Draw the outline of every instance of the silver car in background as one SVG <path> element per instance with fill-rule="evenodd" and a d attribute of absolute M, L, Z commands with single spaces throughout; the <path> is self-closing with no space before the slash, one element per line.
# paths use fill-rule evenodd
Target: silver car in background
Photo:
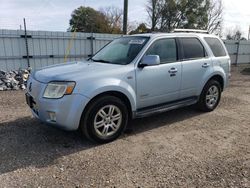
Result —
<path fill-rule="evenodd" d="M 230 74 L 230 58 L 222 41 L 217 37 L 213 35 L 196 33 L 184 33 L 152 34 L 145 34 L 126 36 L 116 39 L 107 45 L 87 61 L 79 62 L 72 62 L 48 67 L 35 71 L 30 75 L 27 86 L 26 100 L 31 109 L 34 116 L 47 124 L 68 130 L 75 130 L 80 129 L 87 138 L 100 143 L 110 142 L 120 136 L 126 127 L 129 119 L 139 118 L 166 111 L 190 105 L 196 105 L 198 109 L 208 112 L 214 110 L 217 106 L 220 100 L 222 91 L 227 87 Z"/>

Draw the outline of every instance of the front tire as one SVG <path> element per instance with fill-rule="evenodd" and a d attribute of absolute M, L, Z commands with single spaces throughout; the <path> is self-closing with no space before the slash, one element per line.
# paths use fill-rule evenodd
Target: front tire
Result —
<path fill-rule="evenodd" d="M 121 135 L 126 127 L 128 122 L 128 110 L 125 104 L 119 98 L 112 96 L 103 96 L 95 100 L 88 106 L 86 111 L 83 115 L 81 122 L 81 129 L 85 136 L 89 139 L 96 142 L 101 143 L 105 143 L 113 141 Z"/>
<path fill-rule="evenodd" d="M 220 101 L 221 95 L 221 86 L 219 82 L 215 80 L 211 80 L 207 82 L 207 83 L 204 87 L 200 96 L 200 98 L 197 104 L 198 109 L 202 111 L 209 112 L 213 111 L 218 105 Z"/>

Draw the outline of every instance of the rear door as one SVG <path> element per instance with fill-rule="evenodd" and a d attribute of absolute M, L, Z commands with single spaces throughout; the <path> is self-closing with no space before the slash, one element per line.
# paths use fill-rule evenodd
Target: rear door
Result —
<path fill-rule="evenodd" d="M 211 73 L 213 68 L 210 58 L 209 59 L 205 49 L 199 38 L 193 37 L 183 37 L 178 39 L 181 47 L 181 51 L 182 73 L 182 78 L 181 87 L 180 98 L 186 98 L 191 97 L 198 96 L 201 89 L 203 83 L 203 79 L 205 79 L 206 75 Z"/>

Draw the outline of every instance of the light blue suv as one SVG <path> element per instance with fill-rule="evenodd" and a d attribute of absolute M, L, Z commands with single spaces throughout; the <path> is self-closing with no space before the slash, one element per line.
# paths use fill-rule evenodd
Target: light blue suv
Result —
<path fill-rule="evenodd" d="M 67 63 L 48 67 L 33 72 L 30 76 L 27 85 L 26 101 L 32 110 L 33 115 L 49 125 L 53 125 L 68 130 L 75 130 L 80 129 L 86 137 L 100 143 L 110 142 L 120 136 L 130 119 L 143 117 L 177 108 L 195 104 L 200 109 L 207 112 L 215 109 L 220 101 L 221 93 L 228 84 L 228 80 L 230 76 L 230 59 L 226 49 L 222 41 L 217 37 L 209 34 L 191 33 L 169 33 L 167 34 L 145 34 L 126 36 L 114 40 L 103 48 L 87 61 Z"/>

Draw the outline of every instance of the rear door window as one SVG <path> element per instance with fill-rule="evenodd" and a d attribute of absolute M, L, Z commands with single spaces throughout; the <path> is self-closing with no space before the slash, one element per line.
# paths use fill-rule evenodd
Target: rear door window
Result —
<path fill-rule="evenodd" d="M 177 61 L 177 52 L 176 43 L 175 39 L 169 38 L 167 39 L 160 39 L 154 42 L 150 47 L 146 53 L 146 55 L 159 55 L 161 63 L 161 64 L 166 63 L 174 62 Z"/>
<path fill-rule="evenodd" d="M 189 37 L 191 38 L 180 38 L 181 46 L 182 44 L 183 55 L 183 59 L 185 60 L 194 59 L 203 58 L 207 55 L 206 54 L 205 50 L 203 46 L 199 40 L 200 39 Z"/>
<path fill-rule="evenodd" d="M 207 37 L 204 38 L 206 42 L 207 42 L 213 53 L 215 57 L 219 57 L 226 56 L 226 52 L 221 43 L 217 38 Z"/>

